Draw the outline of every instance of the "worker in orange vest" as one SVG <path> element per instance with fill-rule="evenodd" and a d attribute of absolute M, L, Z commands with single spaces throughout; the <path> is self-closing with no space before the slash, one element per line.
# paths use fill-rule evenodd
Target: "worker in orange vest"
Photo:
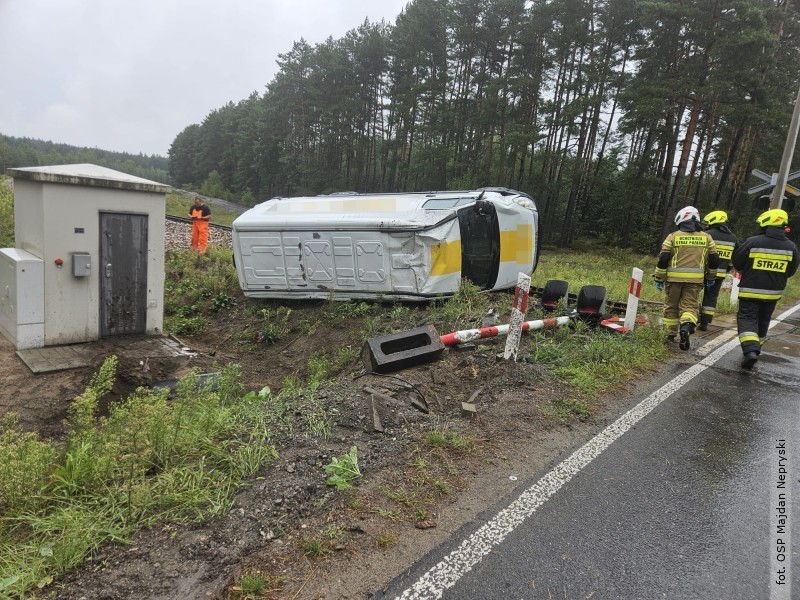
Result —
<path fill-rule="evenodd" d="M 209 207 L 203 203 L 198 196 L 194 201 L 194 205 L 190 209 L 189 216 L 192 220 L 192 235 L 191 246 L 196 253 L 204 253 L 207 247 L 209 223 L 211 216 L 211 211 Z"/>

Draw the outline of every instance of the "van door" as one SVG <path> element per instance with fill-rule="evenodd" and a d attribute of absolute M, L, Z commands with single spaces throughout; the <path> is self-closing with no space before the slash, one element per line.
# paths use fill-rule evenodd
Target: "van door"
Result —
<path fill-rule="evenodd" d="M 458 216 L 461 240 L 462 262 L 461 275 L 482 289 L 492 289 L 495 284 L 498 272 L 500 256 L 500 236 L 498 219 L 496 209 L 493 203 L 485 200 L 478 200 L 475 204 L 458 210 Z"/>

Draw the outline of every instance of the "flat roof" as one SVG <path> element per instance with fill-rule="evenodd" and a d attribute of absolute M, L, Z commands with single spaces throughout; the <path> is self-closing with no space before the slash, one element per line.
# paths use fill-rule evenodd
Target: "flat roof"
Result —
<path fill-rule="evenodd" d="M 7 174 L 15 178 L 47 183 L 54 183 L 139 191 L 145 192 L 166 193 L 172 190 L 170 186 L 138 177 L 97 165 L 84 163 L 78 164 L 20 168 L 10 168 L 6 170 Z"/>
<path fill-rule="evenodd" d="M 275 198 L 255 206 L 236 218 L 232 226 L 238 230 L 278 230 L 308 227 L 331 227 L 335 229 L 362 228 L 385 230 L 405 230 L 413 228 L 434 226 L 456 212 L 452 207 L 431 210 L 424 206 L 429 200 L 449 198 L 468 198 L 473 201 L 480 192 L 444 192 L 438 193 L 418 192 L 412 193 L 355 194 L 351 195 L 341 194 L 307 197 Z"/>

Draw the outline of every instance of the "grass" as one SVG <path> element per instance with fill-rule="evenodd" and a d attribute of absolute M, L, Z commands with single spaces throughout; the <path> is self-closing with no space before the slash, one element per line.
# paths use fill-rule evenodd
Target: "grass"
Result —
<path fill-rule="evenodd" d="M 15 243 L 15 230 L 13 206 L 13 194 L 10 187 L 6 184 L 12 181 L 10 177 L 0 175 L 0 248 L 14 247 Z"/>
<path fill-rule="evenodd" d="M 284 582 L 284 578 L 261 573 L 257 571 L 244 572 L 235 585 L 230 588 L 229 593 L 227 597 L 231 600 L 236 599 L 251 599 L 264 597 L 268 594 L 278 591 Z"/>
<path fill-rule="evenodd" d="M 112 406 L 108 417 L 94 419 L 99 399 L 111 389 L 115 381 L 116 357 L 108 358 L 81 395 L 70 406 L 66 438 L 63 442 L 40 439 L 37 434 L 22 432 L 15 417 L 6 417 L 0 424 L 0 453 L 3 457 L 0 476 L 0 597 L 20 597 L 79 564 L 107 541 L 127 542 L 136 530 L 161 523 L 198 522 L 227 512 L 239 485 L 276 457 L 262 407 L 265 398 L 242 393 L 237 364 L 223 366 L 217 391 L 199 386 L 194 375 L 181 380 L 174 400 L 167 402 L 167 389 L 157 393 L 141 387 L 125 401 Z"/>
<path fill-rule="evenodd" d="M 524 356 L 527 361 L 546 364 L 557 378 L 591 399 L 609 390 L 638 372 L 652 368 L 655 364 L 666 359 L 669 352 L 664 342 L 663 332 L 655 326 L 638 326 L 629 334 L 624 336 L 591 328 L 578 321 L 573 331 L 565 327 L 550 330 L 547 335 L 539 335 L 534 339 L 531 351 Z"/>
<path fill-rule="evenodd" d="M 543 250 L 540 263 L 532 277 L 532 286 L 543 287 L 548 280 L 563 280 L 569 282 L 569 291 L 577 294 L 583 285 L 601 285 L 606 287 L 608 301 L 627 301 L 632 268 L 637 267 L 644 271 L 641 299 L 659 302 L 663 301 L 663 294 L 657 291 L 651 283 L 651 275 L 655 269 L 656 257 L 635 254 L 627 250 L 604 248 L 588 251 L 561 250 L 548 248 Z"/>
<path fill-rule="evenodd" d="M 197 255 L 190 250 L 168 252 L 165 259 L 164 327 L 166 332 L 178 335 L 194 335 L 200 333 L 208 327 L 210 317 L 233 308 L 242 296 L 238 283 L 238 279 L 230 258 L 230 251 L 210 246 L 206 253 Z"/>
<path fill-rule="evenodd" d="M 433 447 L 446 448 L 453 451 L 461 453 L 469 453 L 474 451 L 474 444 L 471 440 L 459 433 L 450 431 L 445 431 L 435 430 L 428 433 L 425 437 L 425 443 Z"/>

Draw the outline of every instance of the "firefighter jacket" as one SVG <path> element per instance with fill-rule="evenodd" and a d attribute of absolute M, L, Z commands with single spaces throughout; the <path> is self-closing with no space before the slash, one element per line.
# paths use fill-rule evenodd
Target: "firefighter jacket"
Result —
<path fill-rule="evenodd" d="M 717 224 L 709 227 L 706 231 L 714 240 L 719 258 L 717 269 L 717 278 L 724 278 L 731 269 L 731 259 L 737 244 L 737 237 L 729 228 L 726 224 Z"/>
<path fill-rule="evenodd" d="M 783 227 L 763 227 L 763 233 L 746 239 L 734 252 L 732 259 L 733 266 L 741 275 L 739 298 L 761 300 L 779 300 L 789 278 L 797 271 L 800 258 L 796 245 L 787 238 Z"/>
<path fill-rule="evenodd" d="M 693 221 L 681 225 L 681 229 L 668 235 L 663 242 L 654 276 L 654 280 L 681 283 L 698 283 L 702 284 L 705 279 L 714 279 L 717 273 L 718 257 L 714 240 L 707 232 L 694 230 L 700 225 Z"/>

